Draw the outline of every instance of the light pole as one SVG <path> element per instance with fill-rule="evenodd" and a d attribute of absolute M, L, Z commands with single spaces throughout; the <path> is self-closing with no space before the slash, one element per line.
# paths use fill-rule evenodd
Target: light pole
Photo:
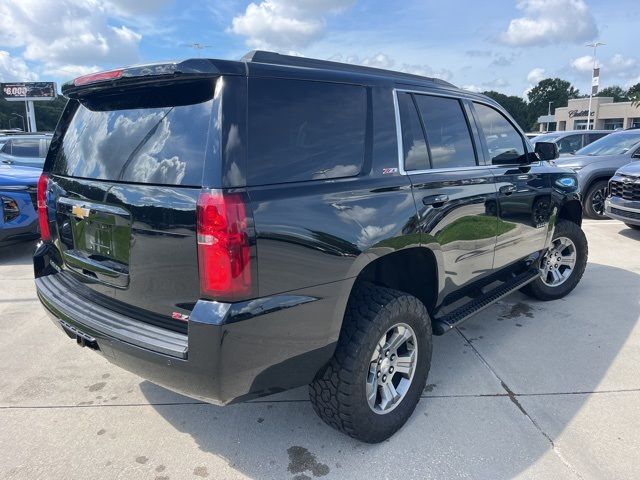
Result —
<path fill-rule="evenodd" d="M 551 115 L 551 106 L 554 102 L 553 101 L 549 101 L 548 104 L 548 111 L 547 120 L 549 120 L 549 118 Z M 548 133 L 549 129 L 549 121 L 547 121 L 546 126 L 546 130 Z"/>
<path fill-rule="evenodd" d="M 24 116 L 17 113 L 12 113 L 12 115 L 16 116 L 21 118 L 23 127 L 23 132 L 26 131 L 25 128 L 25 121 Z"/>
<path fill-rule="evenodd" d="M 593 67 L 591 81 L 591 88 L 589 98 L 588 110 L 586 130 L 590 130 L 591 112 L 592 103 L 595 72 L 597 64 L 597 60 L 596 56 L 597 52 L 597 47 L 605 45 L 605 43 L 600 42 L 596 41 L 585 45 L 593 48 Z"/>

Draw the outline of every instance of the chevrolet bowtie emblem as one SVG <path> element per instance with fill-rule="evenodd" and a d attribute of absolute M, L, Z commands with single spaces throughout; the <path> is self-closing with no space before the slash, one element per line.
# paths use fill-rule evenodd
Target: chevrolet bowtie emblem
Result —
<path fill-rule="evenodd" d="M 90 209 L 82 206 L 77 205 L 73 205 L 72 208 L 72 213 L 76 218 L 80 219 L 84 219 L 88 217 L 90 213 Z"/>

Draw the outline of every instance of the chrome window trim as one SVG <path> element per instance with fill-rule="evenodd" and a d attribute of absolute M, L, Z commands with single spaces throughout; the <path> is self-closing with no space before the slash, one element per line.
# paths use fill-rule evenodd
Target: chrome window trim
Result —
<path fill-rule="evenodd" d="M 398 170 L 401 175 L 415 175 L 427 173 L 435 173 L 463 171 L 481 169 L 496 169 L 505 168 L 505 165 L 480 165 L 461 167 L 440 168 L 405 171 L 403 162 L 404 150 L 398 100 L 397 92 L 436 96 L 455 99 L 458 100 L 467 99 L 473 102 L 481 104 L 491 108 L 496 109 L 495 105 L 481 99 L 470 99 L 458 95 L 445 93 L 398 88 L 393 88 L 392 92 L 395 116 L 398 163 Z M 542 164 L 540 162 L 532 162 L 529 166 Z M 516 127 L 516 130 L 522 139 L 522 134 Z M 528 145 L 524 140 L 522 145 Z M 470 132 L 470 138 L 472 138 L 472 132 Z"/>

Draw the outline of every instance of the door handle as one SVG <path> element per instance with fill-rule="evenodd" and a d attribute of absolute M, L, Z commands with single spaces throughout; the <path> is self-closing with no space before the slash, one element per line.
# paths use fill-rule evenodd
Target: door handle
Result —
<path fill-rule="evenodd" d="M 449 201 L 448 195 L 444 194 L 440 194 L 436 195 L 432 195 L 423 197 L 422 201 L 425 206 L 439 207 L 443 205 Z"/>
<path fill-rule="evenodd" d="M 509 195 L 517 191 L 517 189 L 516 185 L 512 184 L 507 184 L 509 185 L 504 185 L 499 188 L 499 192 L 502 194 Z"/>

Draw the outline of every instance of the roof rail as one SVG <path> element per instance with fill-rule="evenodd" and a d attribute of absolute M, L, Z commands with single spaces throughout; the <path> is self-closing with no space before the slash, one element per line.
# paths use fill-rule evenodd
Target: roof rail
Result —
<path fill-rule="evenodd" d="M 395 71 L 353 64 L 330 61 L 299 56 L 287 55 L 274 52 L 258 50 L 253 50 L 242 56 L 241 61 L 252 63 L 270 64 L 299 67 L 323 69 L 338 71 L 368 74 L 388 76 L 400 79 L 411 80 L 428 80 L 438 84 L 454 87 L 454 85 L 444 80 L 432 77 L 426 77 L 418 75 Z"/>

